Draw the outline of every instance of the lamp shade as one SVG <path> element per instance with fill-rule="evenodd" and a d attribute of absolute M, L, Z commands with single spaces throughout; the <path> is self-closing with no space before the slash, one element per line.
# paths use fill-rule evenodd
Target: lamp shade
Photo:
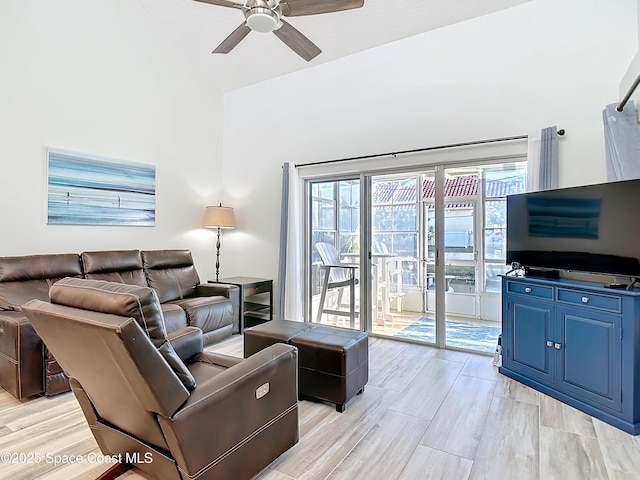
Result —
<path fill-rule="evenodd" d="M 204 220 L 204 227 L 209 228 L 234 228 L 235 226 L 234 210 L 230 207 L 226 207 L 219 205 L 221 206 L 207 206 L 206 208 Z"/>

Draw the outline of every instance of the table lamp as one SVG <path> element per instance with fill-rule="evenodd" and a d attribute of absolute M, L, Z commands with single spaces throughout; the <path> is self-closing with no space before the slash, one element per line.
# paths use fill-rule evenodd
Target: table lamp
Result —
<path fill-rule="evenodd" d="M 230 229 L 235 227 L 234 210 L 230 207 L 223 207 L 221 202 L 219 206 L 207 206 L 205 211 L 204 224 L 204 228 L 217 228 L 216 259 L 216 283 L 219 279 L 220 257 L 220 239 L 221 229 L 226 228 Z"/>

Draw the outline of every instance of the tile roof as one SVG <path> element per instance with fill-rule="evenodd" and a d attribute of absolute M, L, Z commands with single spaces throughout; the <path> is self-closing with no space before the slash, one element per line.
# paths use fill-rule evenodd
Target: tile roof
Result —
<path fill-rule="evenodd" d="M 411 180 L 403 183 L 393 181 L 376 183 L 373 198 L 373 204 L 408 203 L 416 203 L 416 198 L 414 184 Z M 478 195 L 479 180 L 477 175 L 460 175 L 452 178 L 445 178 L 445 197 L 473 197 Z M 507 195 L 523 192 L 525 180 L 523 175 L 517 175 L 512 177 L 486 181 L 486 194 L 487 198 L 503 197 Z M 435 194 L 435 180 L 425 179 L 423 183 L 423 198 L 433 198 Z M 470 206 L 469 203 L 447 204 L 448 207 L 455 207 Z"/>

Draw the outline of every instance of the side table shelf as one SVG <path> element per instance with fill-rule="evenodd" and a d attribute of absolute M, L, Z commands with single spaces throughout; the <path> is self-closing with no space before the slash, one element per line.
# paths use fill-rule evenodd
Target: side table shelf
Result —
<path fill-rule="evenodd" d="M 260 278 L 239 276 L 218 279 L 218 283 L 232 284 L 238 286 L 240 290 L 240 319 L 239 332 L 233 333 L 243 333 L 245 329 L 268 321 L 273 320 L 273 280 Z"/>

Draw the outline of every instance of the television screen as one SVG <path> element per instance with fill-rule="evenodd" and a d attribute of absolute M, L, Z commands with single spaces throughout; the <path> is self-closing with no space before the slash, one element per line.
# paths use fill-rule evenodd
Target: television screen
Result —
<path fill-rule="evenodd" d="M 516 262 L 525 267 L 561 270 L 570 270 L 636 277 L 640 277 L 640 179 L 512 195 L 507 197 L 507 264 Z"/>

